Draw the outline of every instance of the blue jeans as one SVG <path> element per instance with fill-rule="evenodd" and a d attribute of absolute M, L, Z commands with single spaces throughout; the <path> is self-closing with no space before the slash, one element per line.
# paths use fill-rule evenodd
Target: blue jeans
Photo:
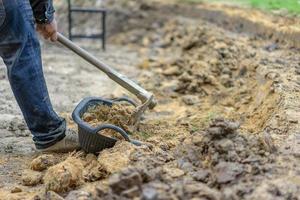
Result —
<path fill-rule="evenodd" d="M 27 125 L 33 136 L 33 139 L 37 149 L 41 149 L 46 148 L 61 140 L 65 137 L 66 124 L 65 120 L 59 117 L 54 111 L 50 101 L 43 73 L 41 57 L 41 52 L 39 42 L 35 31 L 33 15 L 29 0 L 0 0 L 0 54 L 7 68 L 8 77 L 12 90 L 25 119 Z"/>

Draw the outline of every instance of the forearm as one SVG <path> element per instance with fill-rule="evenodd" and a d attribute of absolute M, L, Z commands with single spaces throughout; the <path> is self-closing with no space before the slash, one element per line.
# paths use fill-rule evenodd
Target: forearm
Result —
<path fill-rule="evenodd" d="M 54 14 L 55 10 L 54 9 L 52 0 L 30 0 L 30 2 L 33 12 L 36 22 L 40 24 L 51 23 L 54 18 Z"/>

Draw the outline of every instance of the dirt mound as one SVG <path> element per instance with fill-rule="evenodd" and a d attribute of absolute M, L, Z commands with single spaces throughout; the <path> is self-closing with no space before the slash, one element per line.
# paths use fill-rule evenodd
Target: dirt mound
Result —
<path fill-rule="evenodd" d="M 130 132 L 130 128 L 133 124 L 132 117 L 133 112 L 134 114 L 134 107 L 126 105 L 127 104 L 113 104 L 112 106 L 102 105 L 98 105 L 89 107 L 87 111 L 83 114 L 82 119 L 86 122 L 90 124 L 91 126 L 96 127 L 102 124 L 112 124 L 117 126 L 120 127 L 127 132 Z M 122 140 L 124 140 L 124 138 L 118 133 L 112 130 L 104 129 L 106 130 L 101 131 L 101 134 L 105 136 L 112 137 Z"/>
<path fill-rule="evenodd" d="M 242 85 L 241 81 L 246 73 L 250 73 L 256 66 L 258 64 L 249 60 L 256 56 L 250 51 L 248 47 L 238 43 L 232 38 L 228 38 L 224 39 L 223 35 L 216 35 L 208 28 L 204 26 L 187 25 L 180 21 L 176 20 L 165 23 L 162 29 L 163 35 L 162 41 L 168 40 L 167 45 L 166 44 L 161 47 L 167 51 L 173 48 L 178 48 L 181 52 L 178 57 L 166 62 L 161 62 L 161 60 L 150 60 L 149 63 L 152 63 L 152 67 L 159 68 L 156 71 L 162 75 L 169 81 L 174 81 L 174 91 L 180 94 L 196 94 L 202 96 L 206 96 L 211 95 L 216 92 L 227 88 L 231 88 Z M 154 37 L 145 35 L 145 37 Z"/>
<path fill-rule="evenodd" d="M 165 151 L 161 149 L 152 150 L 152 152 L 140 150 L 132 154 L 131 159 L 131 166 L 112 176 L 109 180 L 109 191 L 100 185 L 96 190 L 98 197 L 106 199 L 114 198 L 122 198 L 163 199 L 175 198 L 184 199 L 189 199 L 197 197 L 212 199 L 220 199 L 229 192 L 238 198 L 245 198 L 249 187 L 246 183 L 251 182 L 247 177 L 251 175 L 252 179 L 259 180 L 264 176 L 265 171 L 269 169 L 271 164 L 274 159 L 261 143 L 259 137 L 246 138 L 237 131 L 239 124 L 221 119 L 216 119 L 207 130 L 193 133 L 191 137 L 185 138 L 182 144 L 170 151 Z M 242 185 L 236 191 L 231 185 Z M 252 184 L 251 189 L 257 187 L 258 181 L 257 184 Z M 223 188 L 227 193 L 222 192 L 219 188 Z M 227 187 L 230 188 L 227 192 Z"/>
<path fill-rule="evenodd" d="M 153 43 L 157 43 L 160 50 L 151 57 L 144 60 L 140 67 L 151 70 L 140 77 L 140 82 L 145 83 L 144 87 L 155 92 L 156 96 L 173 101 L 181 101 L 184 105 L 194 107 L 187 111 L 186 115 L 191 126 L 198 126 L 202 120 L 203 127 L 207 124 L 207 119 L 217 115 L 242 122 L 241 126 L 251 132 L 258 132 L 263 129 L 274 113 L 276 107 L 281 100 L 280 95 L 275 92 L 275 85 L 280 82 L 280 76 L 274 72 L 262 70 L 268 64 L 273 65 L 273 61 L 266 61 L 252 45 L 250 40 L 238 40 L 232 35 L 226 34 L 224 30 L 219 30 L 213 29 L 204 22 L 199 21 L 200 25 L 190 21 L 176 19 L 167 21 L 163 24 L 158 32 L 145 33 L 143 36 L 145 40 L 150 40 L 149 44 L 144 44 L 145 48 L 150 48 Z M 164 45 L 158 45 L 160 41 Z"/>
<path fill-rule="evenodd" d="M 265 139 L 260 136 L 254 136 L 246 137 L 236 132 L 237 128 L 239 127 L 237 123 L 230 122 L 219 119 L 215 119 L 207 131 L 194 133 L 192 137 L 184 142 L 185 143 L 181 148 L 177 155 L 182 158 L 182 163 L 178 163 L 183 166 L 189 166 L 185 162 L 192 163 L 193 167 L 209 169 L 211 172 L 211 180 L 207 180 L 207 183 L 215 185 L 227 183 L 238 180 L 248 173 L 254 175 L 263 174 L 263 170 L 259 168 L 255 169 L 255 167 L 258 163 L 263 169 L 265 163 L 271 163 L 275 159 L 274 155 L 270 155 L 270 149 L 274 151 L 274 146 L 271 142 L 266 142 Z M 185 154 L 185 149 L 192 144 L 193 144 L 189 151 L 191 152 L 191 156 Z M 248 166 L 252 166 L 250 171 L 246 171 Z M 273 148 L 267 148 L 271 145 Z M 197 173 L 194 174 L 197 178 Z"/>

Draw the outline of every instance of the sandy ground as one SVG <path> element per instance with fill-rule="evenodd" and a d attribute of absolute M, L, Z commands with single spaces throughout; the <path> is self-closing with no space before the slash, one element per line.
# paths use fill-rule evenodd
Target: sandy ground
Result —
<path fill-rule="evenodd" d="M 112 19 L 117 25 L 122 15 L 126 17 L 126 22 L 122 26 L 122 33 L 113 36 L 107 52 L 102 52 L 96 44 L 82 42 L 78 43 L 125 74 L 133 78 L 156 95 L 159 104 L 153 111 L 148 112 L 134 136 L 143 141 L 149 143 L 148 147 L 136 147 L 125 142 L 118 143 L 114 148 L 105 150 L 96 156 L 79 152 L 68 155 L 54 155 L 43 160 L 33 149 L 30 135 L 23 121 L 6 79 L 4 66 L 1 66 L 0 145 L 1 154 L 0 159 L 0 199 L 30 199 L 37 195 L 35 199 L 63 199 L 229 199 L 298 199 L 300 195 L 299 160 L 300 151 L 299 118 L 299 83 L 300 57 L 293 41 L 276 40 L 277 36 L 268 38 L 269 31 L 262 28 L 255 32 L 253 24 L 246 21 L 242 30 L 231 15 L 222 21 L 211 18 L 223 7 L 209 13 L 211 6 L 201 5 L 200 10 L 206 9 L 206 16 L 198 16 L 195 6 L 182 7 L 171 4 L 161 5 L 135 1 L 127 4 L 122 1 L 113 4 L 114 16 L 119 12 L 118 17 Z M 119 96 L 123 93 L 121 89 L 100 72 L 66 50 L 50 44 L 43 44 L 44 68 L 51 98 L 55 109 L 64 116 L 68 117 L 79 100 L 88 96 L 108 96 L 112 94 Z M 258 21 L 264 14 L 248 11 L 251 21 Z M 281 17 L 280 22 L 288 21 L 291 27 L 291 20 Z M 44 167 L 37 167 L 36 163 L 46 163 Z M 235 13 L 245 11 L 234 8 Z M 229 8 L 225 7 L 222 12 L 226 13 Z M 30 162 L 38 156 L 37 162 Z"/>

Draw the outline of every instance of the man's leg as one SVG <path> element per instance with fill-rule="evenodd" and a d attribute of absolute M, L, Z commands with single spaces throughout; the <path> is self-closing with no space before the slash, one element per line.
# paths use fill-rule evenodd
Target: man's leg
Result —
<path fill-rule="evenodd" d="M 65 137 L 66 124 L 64 119 L 60 118 L 54 111 L 51 104 L 43 74 L 39 42 L 34 29 L 32 11 L 28 0 L 0 0 L 0 13 L 5 11 L 5 19 L 0 28 L 0 55 L 3 59 L 7 67 L 9 81 L 16 99 L 21 109 L 28 126 L 33 135 L 33 139 L 38 150 L 39 149 L 43 149 L 53 145 Z"/>

